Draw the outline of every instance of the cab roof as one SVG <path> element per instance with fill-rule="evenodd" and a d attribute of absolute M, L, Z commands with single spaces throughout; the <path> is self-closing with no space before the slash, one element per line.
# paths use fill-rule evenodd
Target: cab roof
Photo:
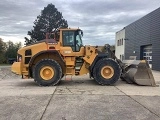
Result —
<path fill-rule="evenodd" d="M 76 30 L 82 30 L 78 28 L 61 28 L 58 30 L 62 31 L 60 30 L 64 31 L 67 30 L 65 31 L 71 30 L 75 31 Z"/>

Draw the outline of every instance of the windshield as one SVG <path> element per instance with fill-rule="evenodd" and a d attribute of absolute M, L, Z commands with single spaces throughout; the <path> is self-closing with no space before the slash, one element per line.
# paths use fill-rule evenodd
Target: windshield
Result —
<path fill-rule="evenodd" d="M 79 46 L 83 46 L 82 39 L 82 31 L 78 31 L 76 35 L 76 42 Z"/>

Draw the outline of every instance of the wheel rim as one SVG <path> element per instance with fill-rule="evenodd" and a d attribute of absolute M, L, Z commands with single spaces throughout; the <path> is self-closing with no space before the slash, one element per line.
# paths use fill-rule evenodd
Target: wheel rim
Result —
<path fill-rule="evenodd" d="M 109 79 L 113 77 L 114 73 L 114 69 L 110 66 L 104 66 L 101 70 L 101 74 L 104 78 Z"/>
<path fill-rule="evenodd" d="M 40 71 L 40 76 L 45 80 L 49 80 L 54 76 L 54 72 L 53 68 L 49 66 L 47 66 L 43 67 Z"/>

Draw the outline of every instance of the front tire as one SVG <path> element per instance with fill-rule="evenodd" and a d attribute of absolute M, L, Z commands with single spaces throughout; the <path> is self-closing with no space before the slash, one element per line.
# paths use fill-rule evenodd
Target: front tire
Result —
<path fill-rule="evenodd" d="M 121 73 L 121 70 L 118 64 L 115 60 L 108 58 L 104 58 L 100 60 L 96 63 L 96 64 L 93 70 L 93 76 L 96 81 L 97 82 L 99 83 L 97 84 L 104 85 L 111 85 L 117 82 L 120 77 Z"/>
<path fill-rule="evenodd" d="M 40 60 L 35 66 L 33 71 L 34 79 L 34 80 L 38 85 L 45 86 L 55 85 L 58 84 L 58 83 L 61 79 L 62 73 L 62 69 L 60 65 L 55 60 L 49 59 L 44 59 Z"/>

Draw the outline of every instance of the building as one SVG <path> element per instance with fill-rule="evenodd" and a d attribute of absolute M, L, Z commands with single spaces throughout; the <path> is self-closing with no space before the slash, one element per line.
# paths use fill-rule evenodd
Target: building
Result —
<path fill-rule="evenodd" d="M 157 70 L 160 71 L 160 8 L 157 9 L 143 17 L 136 21 L 125 27 L 121 30 L 117 32 L 116 33 L 116 38 L 115 53 L 118 58 L 122 60 L 125 59 L 147 60 L 152 67 L 153 70 Z"/>
<path fill-rule="evenodd" d="M 115 54 L 118 59 L 124 60 L 125 58 L 124 59 L 125 49 L 125 39 L 124 41 L 125 37 L 125 28 L 123 28 L 123 29 L 117 32 L 116 33 L 116 41 L 115 50 Z"/>

